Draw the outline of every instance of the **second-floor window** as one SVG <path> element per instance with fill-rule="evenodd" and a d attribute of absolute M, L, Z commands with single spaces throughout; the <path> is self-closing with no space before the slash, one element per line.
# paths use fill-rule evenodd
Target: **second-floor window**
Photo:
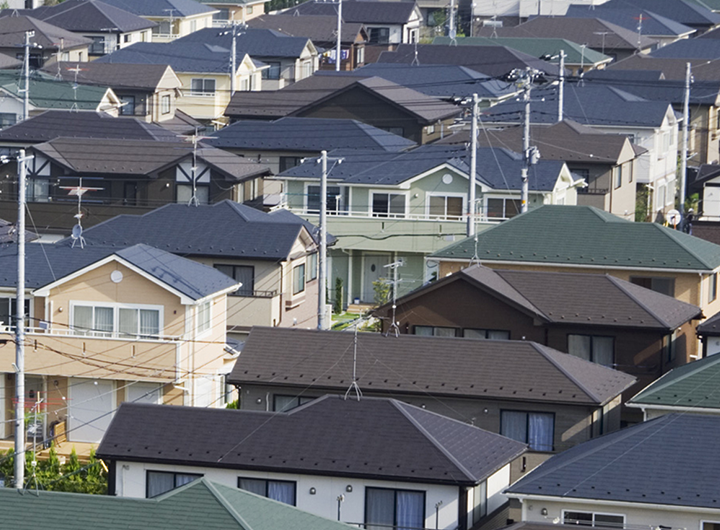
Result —
<path fill-rule="evenodd" d="M 462 218 L 463 212 L 463 197 L 443 196 L 437 196 L 433 195 L 429 197 L 428 206 L 428 212 L 431 217 L 439 217 L 445 219 L 458 220 Z"/>
<path fill-rule="evenodd" d="M 215 79 L 195 78 L 191 80 L 191 95 L 198 96 L 211 96 L 215 95 L 216 87 L 216 83 Z"/>
<path fill-rule="evenodd" d="M 674 297 L 674 278 L 652 277 L 631 277 L 629 282 L 669 296 Z"/>
<path fill-rule="evenodd" d="M 502 340 L 510 340 L 510 332 L 505 330 L 478 329 L 474 328 L 465 328 L 463 331 L 463 338 L 479 339 Z"/>
<path fill-rule="evenodd" d="M 147 471 L 146 480 L 146 498 L 152 498 L 194 481 L 203 476 L 199 474 L 179 473 L 155 471 Z"/>
<path fill-rule="evenodd" d="M 270 61 L 265 63 L 269 66 L 269 68 L 262 70 L 262 79 L 275 80 L 280 79 L 281 69 L 281 62 L 274 62 Z"/>
<path fill-rule="evenodd" d="M 427 326 L 414 326 L 414 334 L 421 336 L 449 337 L 456 337 L 460 329 L 451 327 Z"/>
<path fill-rule="evenodd" d="M 406 214 L 405 203 L 405 194 L 383 193 L 372 193 L 372 213 L 374 217 L 402 217 Z"/>
<path fill-rule="evenodd" d="M 347 212 L 348 208 L 348 188 L 337 186 L 327 186 L 327 212 L 330 214 L 338 214 L 342 212 Z M 307 187 L 307 213 L 320 212 L 321 203 L 320 186 L 311 185 Z"/>
<path fill-rule="evenodd" d="M 613 528 L 623 528 L 625 521 L 624 515 L 592 512 L 568 511 L 563 511 L 563 523 L 573 525 Z"/>
<path fill-rule="evenodd" d="M 146 337 L 154 337 L 160 334 L 161 309 L 145 306 L 95 305 L 72 303 L 72 321 L 71 326 L 75 334 L 102 337 L 120 336 L 131 337 L 141 336 Z"/>
<path fill-rule="evenodd" d="M 554 415 L 550 413 L 517 411 L 511 411 L 503 410 L 501 413 L 501 430 L 500 434 L 509 438 L 528 444 L 531 450 L 538 451 L 553 451 L 554 425 Z"/>
<path fill-rule="evenodd" d="M 135 115 L 135 96 L 121 96 L 120 99 L 121 103 L 120 114 L 123 115 Z"/>
<path fill-rule="evenodd" d="M 293 268 L 293 296 L 303 292 L 305 289 L 305 263 L 298 265 Z"/>
<path fill-rule="evenodd" d="M 519 200 L 507 198 L 487 198 L 487 217 L 491 218 L 506 219 L 513 217 L 521 212 L 521 201 Z"/>
<path fill-rule="evenodd" d="M 614 364 L 614 338 L 606 336 L 598 336 L 574 334 L 568 334 L 568 353 L 577 357 L 605 366 L 612 367 Z"/>
<path fill-rule="evenodd" d="M 295 506 L 296 502 L 296 483 L 289 481 L 270 480 L 246 478 L 238 478 L 238 486 L 239 488 L 271 499 L 280 502 L 290 505 Z"/>
<path fill-rule="evenodd" d="M 236 296 L 253 296 L 254 292 L 254 266 L 237 265 L 215 264 L 213 267 L 242 284 L 240 288 L 232 294 Z"/>
<path fill-rule="evenodd" d="M 167 114 L 171 112 L 171 99 L 170 95 L 163 95 L 161 98 L 161 113 L 163 114 Z"/>
<path fill-rule="evenodd" d="M 197 334 L 202 333 L 210 329 L 211 325 L 211 301 L 208 301 L 201 304 L 197 307 Z"/>

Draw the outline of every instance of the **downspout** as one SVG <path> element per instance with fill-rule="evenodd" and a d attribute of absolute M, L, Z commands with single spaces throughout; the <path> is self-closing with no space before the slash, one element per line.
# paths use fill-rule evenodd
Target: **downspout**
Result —
<path fill-rule="evenodd" d="M 285 270 L 283 264 L 281 264 L 280 273 L 280 278 L 279 301 L 279 319 L 277 323 L 277 327 L 279 327 L 283 321 L 284 303 L 284 287 L 283 283 Z"/>

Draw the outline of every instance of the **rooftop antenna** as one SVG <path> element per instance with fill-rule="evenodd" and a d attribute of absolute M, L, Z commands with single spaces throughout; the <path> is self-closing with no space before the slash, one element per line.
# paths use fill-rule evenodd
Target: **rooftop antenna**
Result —
<path fill-rule="evenodd" d="M 353 369 L 352 382 L 350 386 L 346 392 L 344 396 L 344 400 L 347 400 L 350 393 L 354 389 L 357 401 L 361 401 L 362 393 L 357 382 L 357 353 L 358 331 L 359 324 L 362 319 L 360 319 L 355 325 L 354 335 L 353 352 Z"/>
<path fill-rule="evenodd" d="M 418 45 L 417 38 L 414 43 L 414 57 L 411 63 L 411 66 L 419 66 L 420 64 L 418 56 Z"/>
<path fill-rule="evenodd" d="M 397 291 L 397 287 L 401 280 L 398 280 L 397 276 L 399 267 L 404 266 L 404 261 L 401 259 L 390 264 L 384 266 L 384 268 L 390 268 L 393 272 L 393 278 L 392 282 L 393 286 L 392 293 L 392 322 L 388 329 L 388 335 L 394 330 L 395 337 L 398 337 L 400 332 L 399 328 L 396 322 L 396 309 Z"/>
<path fill-rule="evenodd" d="M 478 251 L 478 237 L 477 232 L 474 236 L 474 254 L 470 261 L 469 265 L 471 266 L 475 263 L 480 263 Z"/>
<path fill-rule="evenodd" d="M 54 79 L 60 80 L 62 79 L 61 70 L 61 64 L 62 55 L 64 47 L 64 38 L 61 38 L 59 43 L 58 50 L 56 53 L 57 72 Z M 58 45 L 58 43 L 54 43 L 52 44 Z"/>
<path fill-rule="evenodd" d="M 644 21 L 648 17 L 644 17 L 642 13 L 638 17 L 634 17 L 638 22 L 637 30 L 638 34 L 638 50 L 642 49 L 641 48 L 642 28 L 643 19 Z"/>
<path fill-rule="evenodd" d="M 85 193 L 89 191 L 98 191 L 104 189 L 102 188 L 84 187 L 82 183 L 82 177 L 79 177 L 79 181 L 78 186 L 59 187 L 61 189 L 68 190 L 68 196 L 77 196 L 78 200 L 77 207 L 77 212 L 74 216 L 77 220 L 77 224 L 72 228 L 71 237 L 73 241 L 71 248 L 74 248 L 75 244 L 78 243 L 81 249 L 85 247 L 85 241 L 82 235 L 83 229 L 81 222 L 83 216 L 82 209 L 82 198 Z"/>
<path fill-rule="evenodd" d="M 85 69 L 80 68 L 78 63 L 74 68 L 68 68 L 68 72 L 69 71 L 74 73 L 74 80 L 73 87 L 74 103 L 70 110 L 78 111 L 77 102 L 78 77 L 79 73 Z"/>
<path fill-rule="evenodd" d="M 497 0 L 493 0 L 493 11 L 494 13 L 492 17 L 491 17 L 493 21 L 492 27 L 493 29 L 491 34 L 491 38 L 498 38 L 497 29 L 497 17 L 498 15 Z"/>
<path fill-rule="evenodd" d="M 199 140 L 211 138 L 207 136 L 200 136 L 198 133 L 198 127 L 196 127 L 193 135 L 189 136 L 181 136 L 184 138 L 193 143 L 193 154 L 191 171 L 192 191 L 192 195 L 188 203 L 188 205 L 198 206 L 199 204 L 197 197 L 197 146 Z"/>
<path fill-rule="evenodd" d="M 168 8 L 170 9 L 166 9 L 162 10 L 165 12 L 169 12 L 170 27 L 170 31 L 169 35 L 171 39 L 173 34 L 174 28 L 174 17 L 173 12 L 178 9 L 172 8 Z"/>

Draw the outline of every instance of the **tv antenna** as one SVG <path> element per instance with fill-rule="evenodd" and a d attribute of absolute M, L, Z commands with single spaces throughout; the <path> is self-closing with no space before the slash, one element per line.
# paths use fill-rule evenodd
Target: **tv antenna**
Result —
<path fill-rule="evenodd" d="M 73 68 L 68 68 L 67 70 L 74 73 L 74 81 L 72 86 L 73 90 L 74 102 L 72 108 L 71 106 L 71 111 L 78 111 L 77 102 L 78 77 L 79 73 L 85 69 L 80 68 L 79 63 Z"/>
<path fill-rule="evenodd" d="M 397 289 L 398 284 L 403 280 L 399 280 L 397 276 L 399 267 L 404 266 L 404 261 L 401 259 L 399 260 L 384 266 L 384 268 L 391 269 L 393 273 L 392 288 L 392 321 L 388 329 L 387 335 L 394 329 L 395 336 L 399 337 L 400 331 L 396 321 L 396 311 Z"/>
<path fill-rule="evenodd" d="M 198 178 L 197 173 L 197 151 L 198 141 L 211 138 L 208 136 L 200 136 L 198 132 L 197 126 L 193 135 L 180 136 L 184 139 L 193 143 L 192 163 L 191 172 L 192 196 L 188 202 L 188 206 L 192 205 L 196 206 L 200 205 L 197 198 L 197 182 Z"/>
<path fill-rule="evenodd" d="M 362 396 L 362 391 L 361 391 L 357 382 L 357 351 L 358 335 L 358 331 L 359 323 L 364 319 L 359 319 L 355 325 L 353 347 L 353 369 L 352 382 L 350 386 L 346 392 L 344 396 L 344 400 L 347 400 L 349 395 L 351 391 L 354 391 L 356 396 L 357 401 L 360 401 Z"/>
<path fill-rule="evenodd" d="M 71 248 L 73 248 L 77 242 L 82 250 L 83 247 L 84 249 L 85 241 L 82 235 L 83 229 L 81 222 L 81 220 L 84 215 L 82 211 L 82 196 L 89 191 L 99 191 L 104 188 L 84 187 L 82 183 L 82 177 L 79 177 L 79 181 L 78 186 L 59 187 L 61 189 L 68 190 L 68 196 L 77 196 L 78 200 L 77 205 L 77 212 L 73 217 L 77 219 L 77 224 L 72 228 L 71 237 L 73 241 Z"/>

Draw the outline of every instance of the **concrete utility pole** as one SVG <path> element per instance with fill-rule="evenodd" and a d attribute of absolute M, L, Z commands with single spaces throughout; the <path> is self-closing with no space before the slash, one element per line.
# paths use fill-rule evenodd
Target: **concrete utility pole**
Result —
<path fill-rule="evenodd" d="M 15 396 L 16 400 L 15 413 L 15 437 L 14 441 L 15 449 L 14 469 L 15 473 L 15 487 L 23 490 L 24 482 L 25 460 L 25 392 L 24 357 L 24 349 L 25 331 L 24 327 L 25 311 L 25 203 L 26 177 L 26 163 L 25 150 L 21 149 L 17 158 L 18 170 L 18 196 L 17 243 L 18 257 L 17 261 L 16 316 L 15 330 L 16 352 L 15 366 L 16 370 L 16 381 Z"/>
<path fill-rule="evenodd" d="M 689 109 L 690 90 L 692 81 L 691 64 L 689 61 L 686 65 L 686 71 L 684 93 L 683 118 L 682 134 L 681 161 L 680 173 L 679 177 L 680 181 L 680 198 L 679 211 L 681 215 L 681 224 L 684 224 L 684 204 L 686 193 L 686 185 L 687 163 L 689 135 L 689 122 L 690 118 Z"/>
<path fill-rule="evenodd" d="M 318 330 L 325 330 L 329 329 L 327 318 L 326 296 L 327 270 L 327 151 L 323 150 L 321 153 L 321 160 L 322 168 L 320 192 L 320 242 L 319 261 L 318 284 Z"/>
<path fill-rule="evenodd" d="M 565 59 L 566 55 L 564 50 L 560 50 L 559 55 L 559 75 L 558 98 L 558 122 L 563 122 L 564 102 L 564 75 Z"/>
<path fill-rule="evenodd" d="M 472 96 L 472 111 L 471 134 L 471 151 L 469 183 L 468 192 L 467 217 L 467 237 L 475 235 L 475 214 L 476 192 L 477 145 L 477 135 L 479 99 L 476 93 Z"/>
<path fill-rule="evenodd" d="M 336 57 L 335 70 L 339 72 L 341 69 L 342 54 L 341 51 L 341 42 L 342 20 L 342 0 L 338 0 L 338 6 L 337 29 Z"/>
<path fill-rule="evenodd" d="M 455 16 L 455 5 L 454 0 L 450 0 L 449 21 L 448 35 L 451 40 L 451 44 L 457 44 L 456 39 Z"/>
<path fill-rule="evenodd" d="M 230 89 L 232 97 L 235 93 L 236 89 L 237 57 L 236 41 L 237 41 L 238 28 L 245 30 L 245 23 L 239 24 L 233 19 L 231 22 L 231 29 L 219 33 L 218 35 L 222 36 L 230 34 L 232 35 L 231 53 L 231 72 L 230 81 L 231 87 Z M 244 10 L 243 15 L 244 17 Z"/>
<path fill-rule="evenodd" d="M 27 120 L 29 116 L 29 95 L 30 87 L 29 88 L 30 81 L 29 68 L 30 48 L 34 46 L 30 43 L 30 39 L 35 35 L 35 31 L 25 31 L 24 53 L 23 70 L 24 77 L 23 120 Z"/>

